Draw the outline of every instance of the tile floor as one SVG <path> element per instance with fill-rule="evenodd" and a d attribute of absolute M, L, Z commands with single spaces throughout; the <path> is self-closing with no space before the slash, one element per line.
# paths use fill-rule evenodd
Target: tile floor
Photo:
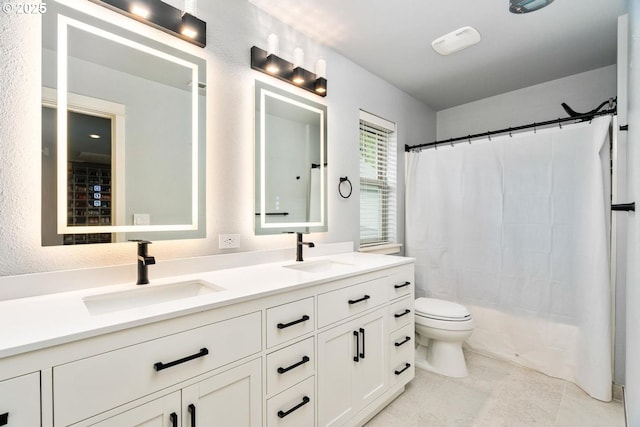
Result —
<path fill-rule="evenodd" d="M 415 378 L 401 395 L 368 423 L 364 427 L 557 427 L 625 427 L 623 404 L 619 402 L 606 403 L 593 399 L 572 383 L 550 377 L 532 370 L 475 353 L 466 351 L 469 376 L 461 379 L 450 378 L 417 369 Z"/>

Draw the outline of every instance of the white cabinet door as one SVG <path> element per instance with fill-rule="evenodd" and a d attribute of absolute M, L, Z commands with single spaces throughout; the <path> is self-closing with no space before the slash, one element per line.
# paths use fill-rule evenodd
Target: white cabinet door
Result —
<path fill-rule="evenodd" d="M 353 393 L 354 405 L 359 408 L 363 407 L 382 394 L 383 394 L 386 388 L 386 382 L 387 376 L 385 351 L 388 340 L 385 336 L 384 320 L 386 315 L 385 311 L 378 311 L 360 320 L 358 330 L 360 337 L 360 346 L 361 356 L 359 362 L 354 364 L 354 372 Z"/>
<path fill-rule="evenodd" d="M 318 335 L 318 372 L 317 376 L 318 388 L 318 424 L 322 427 L 339 425 L 353 414 L 354 410 L 351 397 L 352 381 L 355 352 L 355 342 L 358 338 L 354 333 L 353 323 L 348 323 L 331 329 Z"/>
<path fill-rule="evenodd" d="M 0 382 L 0 426 L 15 427 L 33 427 L 41 425 L 40 414 L 40 374 L 38 372 L 11 379 Z"/>
<path fill-rule="evenodd" d="M 181 405 L 180 390 L 173 393 L 139 406 L 100 422 L 88 425 L 94 427 L 179 427 L 179 417 Z"/>
<path fill-rule="evenodd" d="M 385 361 L 386 363 L 384 329 L 385 310 L 379 310 L 324 332 L 318 335 L 318 421 L 320 427 L 341 425 L 360 409 L 385 391 Z"/>
<path fill-rule="evenodd" d="M 183 427 L 260 427 L 262 423 L 262 408 L 261 359 L 256 359 L 183 389 L 182 411 Z"/>

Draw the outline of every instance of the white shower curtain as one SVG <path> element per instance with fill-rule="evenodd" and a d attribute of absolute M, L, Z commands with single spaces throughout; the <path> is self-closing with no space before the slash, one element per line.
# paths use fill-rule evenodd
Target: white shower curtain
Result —
<path fill-rule="evenodd" d="M 608 141 L 609 117 L 600 117 L 593 121 L 478 141 L 407 153 L 406 206 L 406 250 L 408 256 L 416 258 L 416 294 L 460 302 L 468 306 L 475 321 L 474 333 L 467 343 L 471 348 L 505 358 L 548 374 L 574 382 L 595 398 L 611 401 L 612 370 L 611 359 L 611 310 L 608 245 L 609 192 L 608 177 L 609 146 Z"/>

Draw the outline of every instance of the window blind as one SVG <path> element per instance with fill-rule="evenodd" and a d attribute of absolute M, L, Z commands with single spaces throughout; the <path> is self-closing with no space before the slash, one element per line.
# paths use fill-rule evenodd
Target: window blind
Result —
<path fill-rule="evenodd" d="M 396 198 L 397 191 L 396 184 L 397 156 L 395 132 L 395 124 L 361 111 L 360 121 L 360 246 L 366 246 L 396 242 L 396 226 L 397 222 L 396 213 Z"/>

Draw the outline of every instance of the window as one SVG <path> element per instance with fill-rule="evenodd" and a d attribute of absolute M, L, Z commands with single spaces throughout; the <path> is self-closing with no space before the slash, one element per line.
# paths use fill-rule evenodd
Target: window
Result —
<path fill-rule="evenodd" d="M 396 147 L 395 124 L 386 120 L 360 110 L 360 247 L 392 243 L 396 241 L 396 160 L 397 154 Z"/>

